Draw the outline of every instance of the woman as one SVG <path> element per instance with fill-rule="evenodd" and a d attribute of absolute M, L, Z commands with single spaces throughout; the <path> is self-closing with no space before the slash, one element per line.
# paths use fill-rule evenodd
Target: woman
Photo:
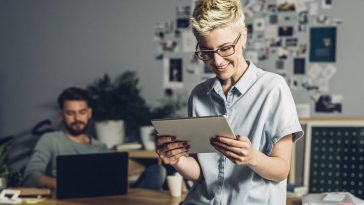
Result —
<path fill-rule="evenodd" d="M 279 75 L 267 72 L 257 67 L 251 62 L 245 60 L 243 51 L 247 38 L 247 30 L 245 26 L 245 18 L 239 0 L 199 0 L 196 5 L 191 21 L 193 32 L 197 40 L 196 53 L 197 57 L 207 64 L 216 75 L 216 78 L 210 79 L 196 86 L 191 93 L 188 105 L 188 116 L 200 116 L 227 115 L 234 132 L 238 134 L 235 139 L 222 136 L 216 136 L 210 140 L 211 145 L 216 149 L 217 153 L 200 153 L 189 156 L 189 145 L 179 141 L 173 136 L 160 136 L 157 141 L 157 152 L 160 158 L 164 163 L 172 165 L 177 171 L 187 179 L 194 181 L 194 185 L 189 192 L 183 204 L 246 204 L 277 205 L 286 203 L 286 181 L 290 168 L 291 152 L 293 143 L 303 134 L 297 115 L 294 101 L 285 80 Z"/>

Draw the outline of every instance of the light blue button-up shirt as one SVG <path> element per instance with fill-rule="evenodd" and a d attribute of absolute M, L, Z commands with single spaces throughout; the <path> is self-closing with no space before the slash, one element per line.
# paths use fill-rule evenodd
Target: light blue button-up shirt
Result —
<path fill-rule="evenodd" d="M 269 156 L 274 144 L 283 137 L 292 133 L 294 142 L 303 135 L 302 129 L 298 119 L 294 101 L 290 91 L 284 79 L 280 76 L 276 74 L 264 71 L 256 67 L 253 63 L 249 63 L 248 69 L 238 82 L 231 88 L 225 97 L 220 81 L 216 78 L 208 80 L 196 86 L 191 93 L 188 105 L 188 112 L 189 116 L 202 116 L 227 115 L 229 121 L 235 134 L 240 134 L 249 138 L 254 148 Z M 189 192 L 183 204 L 243 205 L 282 205 L 286 204 L 286 180 L 278 182 L 271 181 L 263 178 L 254 172 L 247 165 L 236 165 L 220 153 L 199 153 L 197 156 L 203 175 L 194 185 Z"/>

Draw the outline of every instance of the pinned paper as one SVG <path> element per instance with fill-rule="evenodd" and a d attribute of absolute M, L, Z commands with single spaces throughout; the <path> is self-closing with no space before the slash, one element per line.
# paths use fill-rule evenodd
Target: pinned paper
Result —
<path fill-rule="evenodd" d="M 272 26 L 267 26 L 267 28 L 265 30 L 265 38 L 276 38 L 277 36 L 278 31 L 278 27 L 277 26 L 271 25 Z"/>
<path fill-rule="evenodd" d="M 305 11 L 307 11 L 308 10 L 306 4 L 307 3 L 302 0 L 297 0 L 296 4 L 295 2 L 296 12 L 299 13 Z"/>
<path fill-rule="evenodd" d="M 170 58 L 165 58 L 163 63 L 164 69 L 164 87 L 167 88 L 183 88 L 183 72 L 182 59 L 180 58 L 174 58 L 168 59 Z"/>
<path fill-rule="evenodd" d="M 337 68 L 332 65 L 329 65 L 325 68 L 324 68 L 321 74 L 322 78 L 329 80 L 330 79 L 334 76 L 337 71 Z"/>
<path fill-rule="evenodd" d="M 264 31 L 265 27 L 265 19 L 263 18 L 257 18 L 259 19 L 255 19 L 254 22 L 254 26 L 253 26 L 255 31 Z"/>
<path fill-rule="evenodd" d="M 330 0 L 321 0 L 321 4 L 323 9 L 331 9 L 332 7 L 332 1 Z"/>
<path fill-rule="evenodd" d="M 312 15 L 317 15 L 318 13 L 319 8 L 319 4 L 316 2 L 312 3 L 310 3 L 309 14 Z"/>
<path fill-rule="evenodd" d="M 301 90 L 302 87 L 301 86 L 299 83 L 297 78 L 292 76 L 292 77 L 289 78 L 289 86 L 291 90 Z"/>
<path fill-rule="evenodd" d="M 182 35 L 182 48 L 183 52 L 191 52 L 195 51 L 196 43 L 197 43 L 195 38 L 192 32 L 183 32 Z"/>
<path fill-rule="evenodd" d="M 309 77 L 310 76 L 313 79 L 315 79 L 320 75 L 322 71 L 322 67 L 316 64 L 313 64 L 310 68 L 307 73 Z"/>

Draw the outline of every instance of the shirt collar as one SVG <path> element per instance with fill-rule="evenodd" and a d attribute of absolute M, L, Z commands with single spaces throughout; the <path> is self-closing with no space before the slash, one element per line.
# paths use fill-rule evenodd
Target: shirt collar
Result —
<path fill-rule="evenodd" d="M 254 84 L 257 79 L 257 75 L 258 69 L 253 63 L 248 61 L 249 66 L 243 75 L 238 81 L 232 88 L 232 90 L 235 89 L 241 94 L 245 94 L 246 91 Z M 220 82 L 218 78 L 216 76 L 209 87 L 208 92 L 209 93 L 213 90 L 215 90 L 216 93 L 219 93 L 219 91 L 222 91 L 222 87 Z"/>

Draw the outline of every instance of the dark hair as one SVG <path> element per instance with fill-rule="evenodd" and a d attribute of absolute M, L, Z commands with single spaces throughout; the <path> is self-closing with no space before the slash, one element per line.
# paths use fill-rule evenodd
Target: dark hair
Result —
<path fill-rule="evenodd" d="M 85 101 L 89 107 L 90 105 L 90 99 L 89 95 L 87 91 L 83 89 L 75 87 L 71 87 L 64 90 L 63 91 L 59 96 L 58 99 L 58 104 L 60 109 L 63 109 L 65 101 L 70 100 L 78 100 Z"/>

